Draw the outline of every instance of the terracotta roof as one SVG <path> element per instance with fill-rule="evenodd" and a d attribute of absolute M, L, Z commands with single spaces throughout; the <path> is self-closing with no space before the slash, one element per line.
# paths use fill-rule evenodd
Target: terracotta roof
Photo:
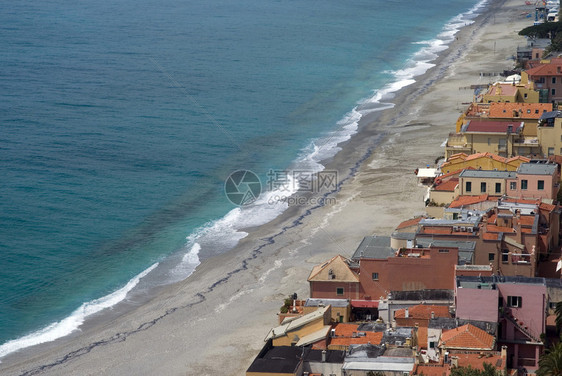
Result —
<path fill-rule="evenodd" d="M 396 228 L 396 230 L 413 226 L 417 226 L 422 218 L 424 217 L 419 216 L 421 217 L 418 217 L 401 222 Z"/>
<path fill-rule="evenodd" d="M 488 91 L 487 91 L 486 95 L 497 95 L 512 96 L 516 94 L 518 89 L 517 86 L 510 84 L 506 84 L 498 83 L 489 87 Z"/>
<path fill-rule="evenodd" d="M 493 133 L 506 133 L 511 126 L 512 132 L 517 132 L 518 128 L 521 126 L 521 122 L 514 122 L 492 121 L 472 120 L 463 127 L 463 132 Z"/>
<path fill-rule="evenodd" d="M 562 63 L 556 61 L 552 61 L 551 63 L 542 64 L 525 71 L 531 78 L 543 76 L 562 76 Z"/>
<path fill-rule="evenodd" d="M 485 232 L 482 236 L 483 241 L 484 240 L 497 241 L 498 239 L 498 233 L 489 233 Z"/>
<path fill-rule="evenodd" d="M 443 182 L 441 182 L 435 186 L 434 186 L 433 190 L 438 191 L 446 191 L 453 192 L 457 186 L 460 179 L 456 178 L 451 178 L 450 180 Z"/>
<path fill-rule="evenodd" d="M 360 325 L 343 323 L 338 323 L 335 327 L 335 337 L 332 338 L 330 342 L 330 346 L 348 346 L 352 344 L 365 344 L 370 343 L 374 345 L 379 344 L 382 340 L 383 336 L 383 332 L 371 332 L 369 331 L 361 332 L 357 330 Z"/>
<path fill-rule="evenodd" d="M 517 117 L 523 119 L 539 119 L 544 112 L 549 112 L 553 111 L 553 107 L 552 103 L 516 103 L 494 102 L 490 104 L 489 116 L 493 118 L 515 118 Z M 514 116 L 516 112 L 518 116 Z"/>
<path fill-rule="evenodd" d="M 413 373 L 414 375 L 435 376 L 446 376 L 448 372 L 448 365 L 430 365 L 432 366 L 418 364 L 415 369 Z"/>
<path fill-rule="evenodd" d="M 499 226 L 491 224 L 487 224 L 486 227 L 487 232 L 492 233 L 500 233 L 498 232 L 507 233 L 514 233 L 515 231 L 513 228 L 509 227 Z"/>
<path fill-rule="evenodd" d="M 478 353 L 456 353 L 452 356 L 458 357 L 458 366 L 461 367 L 469 367 L 469 366 L 473 369 L 484 370 L 484 363 L 488 363 L 498 369 L 503 369 L 505 360 L 502 360 L 501 354 L 491 354 L 482 356 Z"/>
<path fill-rule="evenodd" d="M 422 305 L 418 305 L 412 306 L 408 308 L 409 313 L 409 317 L 415 319 L 430 319 L 432 311 L 436 317 L 450 317 L 449 310 L 448 306 L 430 305 Z M 405 318 L 405 307 L 404 309 L 395 310 L 395 318 Z"/>
<path fill-rule="evenodd" d="M 522 226 L 531 226 L 533 225 L 535 220 L 535 216 L 533 215 L 523 215 L 520 217 L 520 221 L 519 221 Z"/>
<path fill-rule="evenodd" d="M 449 208 L 456 208 L 464 206 L 478 203 L 486 201 L 490 199 L 487 193 L 482 195 L 476 196 L 458 196 L 449 206 Z"/>
<path fill-rule="evenodd" d="M 315 266 L 312 270 L 307 280 L 308 281 L 322 281 L 345 282 L 359 282 L 359 276 L 349 268 L 348 261 L 344 256 L 339 255 L 334 257 L 330 260 L 320 265 Z"/>
<path fill-rule="evenodd" d="M 442 332 L 440 346 L 442 347 L 454 349 L 468 349 L 489 350 L 493 349 L 495 342 L 495 337 L 476 327 L 470 324 L 467 324 L 460 327 Z"/>
<path fill-rule="evenodd" d="M 540 209 L 543 210 L 549 211 L 549 212 L 554 210 L 555 208 L 556 210 L 556 206 L 551 204 L 547 204 L 542 202 L 541 203 L 539 206 Z"/>
<path fill-rule="evenodd" d="M 461 172 L 465 170 L 473 170 L 476 168 L 472 167 L 468 167 L 463 169 L 458 169 L 454 171 L 446 173 L 437 177 L 435 180 L 435 182 L 439 182 L 451 177 L 455 175 L 460 175 Z M 444 163 L 441 167 L 443 168 L 441 169 L 448 167 L 449 166 Z"/>

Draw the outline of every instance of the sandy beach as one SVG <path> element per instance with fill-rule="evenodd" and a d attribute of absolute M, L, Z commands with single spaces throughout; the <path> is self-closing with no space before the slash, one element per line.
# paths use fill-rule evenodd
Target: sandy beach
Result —
<path fill-rule="evenodd" d="M 52 342 L 29 348 L 5 357 L 0 365 L 0 374 L 9 375 L 243 375 L 262 346 L 269 329 L 277 323 L 277 313 L 286 296 L 296 292 L 301 299 L 308 296 L 307 277 L 312 267 L 338 254 L 350 257 L 364 236 L 375 234 L 389 235 L 399 222 L 424 212 L 423 197 L 426 188 L 417 186 L 414 169 L 433 163 L 445 152 L 440 146 L 454 127 L 457 117 L 472 99 L 473 91 L 464 88 L 493 81 L 495 77 L 481 76 L 480 72 L 501 72 L 512 67 L 516 47 L 525 45 L 525 39 L 517 35 L 518 31 L 533 23 L 521 13 L 533 9 L 521 0 L 507 0 L 490 3 L 487 11 L 459 33 L 456 40 L 435 62 L 436 66 L 416 79 L 416 83 L 401 90 L 394 99 L 395 107 L 381 112 L 362 123 L 360 130 L 327 165 L 327 170 L 337 170 L 342 189 L 334 196 L 336 203 L 309 211 L 307 207 L 293 207 L 271 223 L 254 229 L 234 250 L 204 261 L 187 280 L 161 289 L 149 302 L 122 313 L 117 306 L 112 313 L 86 323 L 79 332 Z"/>

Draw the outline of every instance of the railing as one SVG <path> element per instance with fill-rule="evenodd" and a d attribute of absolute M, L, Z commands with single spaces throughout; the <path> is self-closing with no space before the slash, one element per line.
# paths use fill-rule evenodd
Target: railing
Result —
<path fill-rule="evenodd" d="M 540 336 L 535 335 L 532 331 L 528 329 L 528 326 L 525 326 L 525 323 L 523 323 L 517 320 L 517 319 L 513 314 L 511 309 L 509 308 L 505 308 L 502 312 L 502 316 L 512 323 L 524 334 L 536 342 L 542 343 L 542 342 L 539 337 Z"/>

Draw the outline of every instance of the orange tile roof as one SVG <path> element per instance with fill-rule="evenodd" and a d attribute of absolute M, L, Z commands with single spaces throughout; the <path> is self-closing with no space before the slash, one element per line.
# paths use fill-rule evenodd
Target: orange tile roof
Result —
<path fill-rule="evenodd" d="M 519 221 L 522 226 L 531 226 L 533 225 L 535 220 L 535 216 L 533 215 L 526 215 L 520 217 Z"/>
<path fill-rule="evenodd" d="M 433 311 L 435 317 L 450 317 L 449 310 L 448 306 L 430 305 L 425 305 L 421 304 L 419 305 L 415 305 L 408 308 L 409 313 L 409 317 L 415 319 L 430 319 Z M 405 318 L 405 307 L 404 309 L 395 310 L 395 318 Z"/>
<path fill-rule="evenodd" d="M 507 202 L 518 203 L 525 204 L 537 204 L 538 202 L 537 200 L 525 199 L 507 198 L 502 201 Z"/>
<path fill-rule="evenodd" d="M 452 232 L 452 228 L 450 227 L 424 227 L 421 232 L 425 234 L 451 234 Z"/>
<path fill-rule="evenodd" d="M 498 239 L 498 233 L 489 233 L 485 232 L 482 236 L 482 239 L 485 240 L 497 241 Z"/>
<path fill-rule="evenodd" d="M 498 226 L 491 224 L 487 224 L 486 227 L 487 232 L 492 233 L 500 233 L 498 232 L 507 233 L 515 233 L 515 230 L 511 227 Z"/>
<path fill-rule="evenodd" d="M 456 175 L 460 175 L 460 173 L 464 170 L 473 170 L 476 168 L 472 167 L 468 167 L 464 169 L 460 169 L 450 172 L 446 173 L 437 177 L 434 182 L 438 182 L 446 179 L 452 176 Z M 441 167 L 442 171 L 443 169 L 443 168 L 448 166 L 448 163 L 446 166 L 445 162 Z"/>
<path fill-rule="evenodd" d="M 470 324 L 467 324 L 460 327 L 442 332 L 440 344 L 442 347 L 454 349 L 468 349 L 489 350 L 493 349 L 495 342 L 495 337 Z"/>
<path fill-rule="evenodd" d="M 497 84 L 490 86 L 486 94 L 487 95 L 493 95 L 512 96 L 516 94 L 518 89 L 517 86 L 515 86 L 511 84 L 507 84 L 497 83 Z"/>
<path fill-rule="evenodd" d="M 543 113 L 553 111 L 553 107 L 552 103 L 502 103 L 492 102 L 490 106 L 489 116 L 493 118 L 512 118 L 517 117 L 523 119 L 539 119 Z M 514 112 L 517 112 L 518 116 L 514 116 Z"/>
<path fill-rule="evenodd" d="M 357 330 L 359 326 L 355 324 L 348 324 L 338 323 L 335 327 L 335 337 L 331 339 L 330 346 L 334 345 L 339 346 L 348 346 L 352 344 L 365 344 L 369 343 L 374 344 L 379 344 L 382 340 L 383 336 L 383 332 L 360 332 L 366 334 L 364 335 L 358 336 L 359 331 Z M 357 333 L 354 338 L 353 333 Z"/>
<path fill-rule="evenodd" d="M 526 70 L 526 73 L 532 78 L 536 77 L 545 76 L 558 76 L 562 75 L 562 70 L 561 72 L 562 64 L 557 61 L 551 61 L 551 63 L 541 64 L 537 66 L 530 69 Z"/>
<path fill-rule="evenodd" d="M 501 354 L 489 354 L 492 356 L 485 355 L 483 356 L 478 353 L 456 353 L 452 355 L 458 358 L 458 367 L 470 367 L 473 369 L 484 370 L 484 363 L 488 363 L 498 369 L 502 369 L 505 365 L 502 359 Z"/>
<path fill-rule="evenodd" d="M 418 364 L 413 373 L 414 375 L 435 376 L 446 376 L 448 372 L 448 365 L 430 365 L 432 366 Z"/>
<path fill-rule="evenodd" d="M 441 182 L 433 188 L 433 190 L 438 191 L 446 191 L 453 192 L 457 186 L 460 179 L 456 178 L 451 178 L 450 180 L 443 182 Z"/>
<path fill-rule="evenodd" d="M 545 210 L 549 212 L 550 212 L 557 208 L 556 207 L 555 205 L 543 203 L 541 201 L 541 205 L 540 203 L 539 207 L 541 210 Z"/>
<path fill-rule="evenodd" d="M 418 225 L 420 221 L 423 217 L 419 216 L 421 217 L 418 217 L 401 222 L 396 228 L 396 230 L 409 227 Z"/>
<path fill-rule="evenodd" d="M 484 195 L 474 196 L 460 196 L 455 199 L 449 206 L 449 208 L 455 208 L 478 203 L 486 201 L 490 199 L 492 199 L 487 195 L 489 194 L 482 194 Z"/>

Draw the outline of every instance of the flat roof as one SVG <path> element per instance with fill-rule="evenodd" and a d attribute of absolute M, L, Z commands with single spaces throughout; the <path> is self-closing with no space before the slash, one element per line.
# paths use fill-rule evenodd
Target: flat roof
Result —
<path fill-rule="evenodd" d="M 465 170 L 458 176 L 464 178 L 487 178 L 510 179 L 515 179 L 518 174 L 514 171 L 510 171 L 488 170 Z"/>
<path fill-rule="evenodd" d="M 386 236 L 378 236 L 366 236 L 360 244 L 354 253 L 351 259 L 356 260 L 362 258 L 381 259 L 385 259 L 394 256 L 394 250 L 390 246 L 390 237 Z"/>
<path fill-rule="evenodd" d="M 264 353 L 260 353 L 247 370 L 247 372 L 291 373 L 294 373 L 299 365 L 301 361 L 300 357 L 303 351 L 301 347 L 289 346 L 277 346 L 271 348 Z"/>
<path fill-rule="evenodd" d="M 519 166 L 517 173 L 520 174 L 543 175 L 553 175 L 557 169 L 557 165 L 553 163 L 524 163 Z"/>
<path fill-rule="evenodd" d="M 330 305 L 333 307 L 346 307 L 349 305 L 349 301 L 346 299 L 331 299 L 311 298 L 307 298 L 307 299 L 304 306 L 307 307 L 313 307 L 326 306 Z"/>

